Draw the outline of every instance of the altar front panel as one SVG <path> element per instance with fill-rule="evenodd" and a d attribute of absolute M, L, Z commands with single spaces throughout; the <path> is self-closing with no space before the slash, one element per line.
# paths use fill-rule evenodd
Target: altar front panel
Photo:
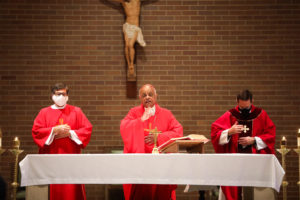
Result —
<path fill-rule="evenodd" d="M 149 154 L 33 154 L 26 156 L 20 163 L 21 175 L 21 186 L 37 185 L 56 184 L 124 184 L 128 183 L 137 184 L 147 184 L 212 185 L 243 186 L 265 187 L 269 187 L 279 191 L 282 179 L 285 173 L 277 159 L 274 155 L 236 154 L 161 154 L 157 155 Z"/>

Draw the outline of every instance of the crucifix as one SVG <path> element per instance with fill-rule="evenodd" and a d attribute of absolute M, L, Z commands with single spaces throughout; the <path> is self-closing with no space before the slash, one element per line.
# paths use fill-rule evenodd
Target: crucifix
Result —
<path fill-rule="evenodd" d="M 152 154 L 159 154 L 158 148 L 157 147 L 157 143 L 156 145 L 157 141 L 157 138 L 159 133 L 161 133 L 161 131 L 158 131 L 156 126 L 155 129 L 151 129 L 152 124 L 150 122 L 149 124 L 149 129 L 145 129 L 143 130 L 150 133 L 148 134 L 153 134 L 154 136 L 154 147 L 152 151 Z"/>
<path fill-rule="evenodd" d="M 245 133 L 250 130 L 245 124 L 242 129 L 243 132 Z"/>
<path fill-rule="evenodd" d="M 126 16 L 126 20 L 124 24 L 123 25 L 123 31 L 125 43 L 125 47 L 124 49 L 126 62 L 127 64 L 127 71 L 126 75 L 127 79 L 127 97 L 131 98 L 135 98 L 137 89 L 136 88 L 137 75 L 136 74 L 136 65 L 134 64 L 135 58 L 135 48 L 134 46 L 137 41 L 140 45 L 140 46 L 144 47 L 146 46 L 141 29 L 139 26 L 140 9 L 141 5 L 141 0 L 111 0 L 121 3 L 122 6 L 124 10 Z"/>

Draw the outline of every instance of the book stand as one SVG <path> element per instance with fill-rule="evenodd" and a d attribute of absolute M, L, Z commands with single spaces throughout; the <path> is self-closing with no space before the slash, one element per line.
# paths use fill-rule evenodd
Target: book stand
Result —
<path fill-rule="evenodd" d="M 161 153 L 204 153 L 204 142 L 200 140 L 177 140 L 172 143 L 161 149 Z"/>

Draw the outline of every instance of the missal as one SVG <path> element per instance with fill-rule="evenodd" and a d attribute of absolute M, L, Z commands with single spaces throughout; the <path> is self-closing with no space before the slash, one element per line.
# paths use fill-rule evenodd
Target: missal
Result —
<path fill-rule="evenodd" d="M 202 153 L 204 144 L 210 141 L 210 140 L 205 137 L 204 135 L 194 134 L 190 134 L 190 135 L 182 137 L 177 138 L 173 138 L 159 146 L 158 149 L 160 152 L 167 153 L 177 153 L 181 152 L 196 153 Z"/>

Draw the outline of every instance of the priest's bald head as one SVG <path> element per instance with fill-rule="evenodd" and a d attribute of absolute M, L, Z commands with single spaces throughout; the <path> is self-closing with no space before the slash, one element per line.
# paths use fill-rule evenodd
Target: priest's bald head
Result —
<path fill-rule="evenodd" d="M 152 107 L 156 104 L 157 96 L 156 90 L 155 89 L 153 85 L 149 84 L 146 84 L 142 86 L 139 91 L 139 97 L 141 102 L 145 108 Z"/>

